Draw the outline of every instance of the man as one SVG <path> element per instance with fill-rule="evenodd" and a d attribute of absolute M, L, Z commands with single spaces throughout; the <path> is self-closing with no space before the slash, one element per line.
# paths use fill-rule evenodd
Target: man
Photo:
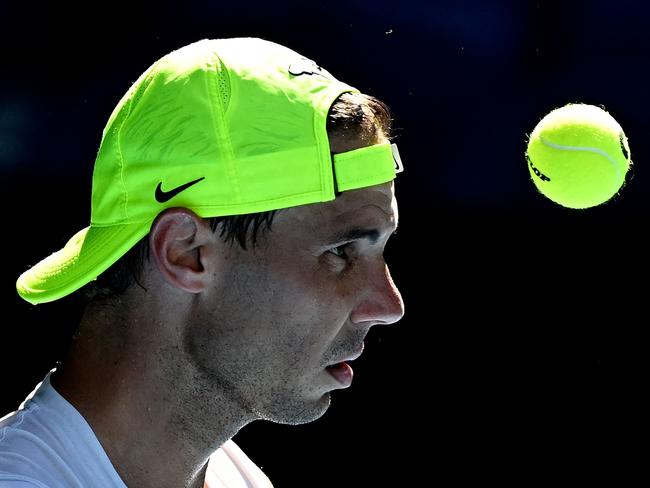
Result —
<path fill-rule="evenodd" d="M 271 486 L 269 480 L 230 439 L 244 426 L 258 418 L 289 424 L 307 423 L 322 416 L 330 404 L 330 391 L 350 386 L 353 374 L 348 362 L 361 355 L 364 338 L 373 325 L 394 323 L 403 316 L 403 302 L 384 261 L 383 249 L 399 223 L 393 181 L 401 166 L 395 145 L 390 145 L 390 116 L 384 104 L 333 78 L 327 71 L 287 48 L 258 38 L 203 40 L 173 52 L 156 62 L 138 79 L 116 107 L 104 131 L 93 174 L 91 225 L 74 236 L 65 247 L 22 274 L 17 283 L 18 294 L 34 304 L 54 300 L 77 291 L 88 296 L 88 305 L 62 368 L 52 370 L 18 410 L 0 421 L 0 486 L 210 487 Z"/>

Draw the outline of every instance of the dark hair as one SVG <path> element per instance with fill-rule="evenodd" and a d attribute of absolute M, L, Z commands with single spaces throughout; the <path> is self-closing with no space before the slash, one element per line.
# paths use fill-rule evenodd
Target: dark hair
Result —
<path fill-rule="evenodd" d="M 358 93 L 343 93 L 334 103 L 330 109 L 327 120 L 327 131 L 330 138 L 338 135 L 369 142 L 381 138 L 392 139 L 392 115 L 388 106 L 375 97 Z M 145 260 L 149 261 L 149 235 L 142 239 L 115 263 L 99 276 L 81 289 L 82 299 L 86 305 L 100 301 L 114 299 L 122 295 L 128 288 L 136 283 L 142 287 L 139 281 Z M 226 242 L 234 243 L 235 239 L 245 251 L 250 238 L 251 246 L 256 247 L 258 233 L 270 230 L 277 210 L 260 213 L 206 218 L 214 233 L 221 222 L 220 237 Z"/>

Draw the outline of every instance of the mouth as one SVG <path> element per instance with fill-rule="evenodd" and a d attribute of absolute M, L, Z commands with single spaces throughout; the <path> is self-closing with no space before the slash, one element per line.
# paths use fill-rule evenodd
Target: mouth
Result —
<path fill-rule="evenodd" d="M 351 367 L 348 363 L 360 357 L 364 349 L 364 345 L 363 342 L 356 352 L 342 358 L 337 362 L 326 366 L 326 370 L 344 389 L 351 385 L 353 377 L 353 371 Z"/>
<path fill-rule="evenodd" d="M 349 387 L 351 385 L 353 377 L 353 371 L 349 364 L 345 362 L 341 362 L 326 367 L 327 372 L 340 384 L 345 388 Z"/>

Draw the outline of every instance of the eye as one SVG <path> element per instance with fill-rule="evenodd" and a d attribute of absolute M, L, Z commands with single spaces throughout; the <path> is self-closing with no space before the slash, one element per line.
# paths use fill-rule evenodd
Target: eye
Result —
<path fill-rule="evenodd" d="M 346 249 L 351 245 L 349 244 L 345 244 L 333 248 L 327 251 L 330 253 L 339 258 L 347 260 L 349 257 L 346 251 Z"/>

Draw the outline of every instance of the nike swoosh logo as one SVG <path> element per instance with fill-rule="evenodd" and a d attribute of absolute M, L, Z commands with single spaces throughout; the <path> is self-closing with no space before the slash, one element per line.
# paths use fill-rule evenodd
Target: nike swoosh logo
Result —
<path fill-rule="evenodd" d="M 206 178 L 202 177 L 195 180 L 184 184 L 169 191 L 163 191 L 161 187 L 163 182 L 159 182 L 156 188 L 155 195 L 155 199 L 160 203 L 164 203 L 168 201 L 180 193 L 188 188 Z"/>
<path fill-rule="evenodd" d="M 326 74 L 323 69 L 319 66 L 313 61 L 305 58 L 303 58 L 290 64 L 288 71 L 291 75 L 295 76 L 299 76 L 304 74 L 313 75 L 318 75 L 328 79 L 331 79 Z"/>
<path fill-rule="evenodd" d="M 404 167 L 396 144 L 392 142 L 391 146 L 393 157 L 393 158 L 395 165 L 395 170 L 396 174 L 400 173 L 404 171 Z"/>

